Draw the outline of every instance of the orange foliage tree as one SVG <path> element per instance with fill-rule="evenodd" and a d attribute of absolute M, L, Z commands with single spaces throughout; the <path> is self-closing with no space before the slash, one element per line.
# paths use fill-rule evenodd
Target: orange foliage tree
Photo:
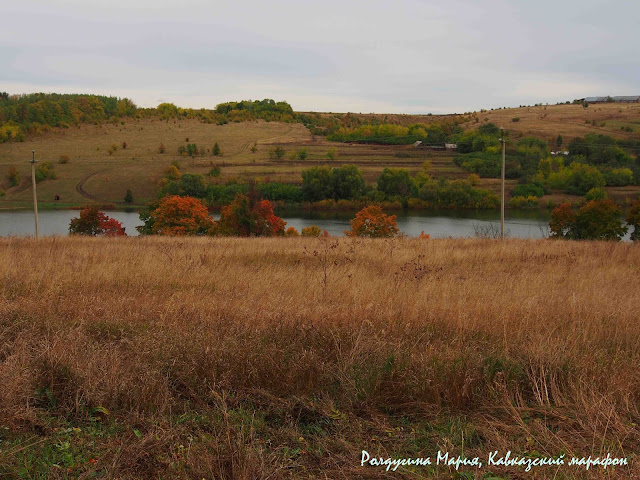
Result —
<path fill-rule="evenodd" d="M 69 233 L 73 235 L 108 236 L 126 236 L 125 229 L 119 221 L 109 217 L 93 205 L 82 210 L 79 218 L 73 218 L 70 223 Z"/>
<path fill-rule="evenodd" d="M 204 205 L 201 200 L 192 197 L 168 196 L 161 200 L 158 207 L 151 212 L 150 216 L 152 223 L 152 234 L 175 236 L 182 235 L 201 235 L 206 233 L 213 227 L 214 223 L 209 216 L 208 210 Z"/>
<path fill-rule="evenodd" d="M 357 213 L 355 218 L 350 221 L 351 225 L 351 230 L 345 231 L 346 235 L 352 237 L 359 236 L 376 238 L 387 237 L 393 237 L 397 235 L 399 231 L 396 221 L 396 215 L 387 216 L 379 206 L 372 205 L 363 209 Z"/>
<path fill-rule="evenodd" d="M 253 205 L 250 199 L 246 196 L 242 194 L 237 194 L 233 202 L 229 205 L 222 207 L 220 219 L 211 230 L 212 234 L 220 235 L 241 236 L 269 236 L 284 235 L 286 222 L 281 218 L 275 215 L 273 211 L 273 206 L 269 200 L 262 200 L 256 201 Z"/>

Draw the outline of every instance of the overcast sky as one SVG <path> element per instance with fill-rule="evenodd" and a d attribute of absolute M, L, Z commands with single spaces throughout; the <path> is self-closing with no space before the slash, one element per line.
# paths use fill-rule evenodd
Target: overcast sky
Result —
<path fill-rule="evenodd" d="M 212 108 L 222 101 L 270 98 L 289 101 L 296 110 L 407 113 L 459 113 L 483 108 L 563 101 L 591 95 L 640 95 L 640 56 L 639 1 L 572 0 L 488 0 L 362 0 L 318 1 L 296 0 L 172 0 L 21 0 L 2 3 L 0 38 L 0 89 L 13 93 L 43 92 L 96 93 L 132 98 L 139 106 L 152 106 L 169 101 L 184 107 Z"/>

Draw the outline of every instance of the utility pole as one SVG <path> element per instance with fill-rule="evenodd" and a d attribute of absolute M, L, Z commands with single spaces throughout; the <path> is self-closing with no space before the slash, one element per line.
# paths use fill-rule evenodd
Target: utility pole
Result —
<path fill-rule="evenodd" d="M 31 164 L 32 181 L 33 193 L 33 200 L 35 220 L 35 238 L 39 238 L 39 233 L 38 212 L 37 205 L 36 182 L 35 177 L 35 164 L 38 162 L 35 158 L 35 149 L 32 152 L 32 158 L 30 162 Z"/>
<path fill-rule="evenodd" d="M 504 240 L 504 232 L 505 210 L 505 157 L 506 141 L 504 135 L 504 129 L 502 126 L 501 131 L 501 138 L 500 140 L 502 144 L 502 158 L 501 181 L 501 240 Z"/>

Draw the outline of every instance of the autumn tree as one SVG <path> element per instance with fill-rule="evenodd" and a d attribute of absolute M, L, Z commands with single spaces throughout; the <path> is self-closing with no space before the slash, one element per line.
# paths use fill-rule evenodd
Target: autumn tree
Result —
<path fill-rule="evenodd" d="M 627 215 L 626 220 L 629 227 L 633 227 L 633 230 L 631 234 L 631 240 L 636 241 L 640 241 L 640 197 L 632 205 Z"/>
<path fill-rule="evenodd" d="M 629 228 L 623 225 L 621 218 L 622 212 L 612 199 L 590 200 L 576 212 L 571 209 L 570 204 L 563 204 L 553 210 L 550 224 L 551 236 L 555 238 L 563 238 L 577 240 L 621 240 Z"/>
<path fill-rule="evenodd" d="M 172 236 L 187 235 L 201 235 L 207 233 L 213 224 L 208 212 L 201 200 L 192 197 L 168 196 L 160 200 L 157 208 L 150 213 L 145 225 L 148 223 L 151 227 L 151 233 L 155 234 Z"/>
<path fill-rule="evenodd" d="M 563 203 L 552 211 L 549 227 L 550 227 L 550 236 L 553 238 L 567 238 L 571 228 L 575 222 L 575 213 L 571 208 L 571 203 Z"/>
<path fill-rule="evenodd" d="M 351 225 L 351 230 L 344 231 L 346 235 L 352 237 L 358 236 L 375 238 L 386 237 L 394 237 L 399 233 L 399 229 L 397 225 L 395 215 L 387 216 L 379 206 L 372 205 L 363 209 L 357 213 L 355 218 L 350 221 Z"/>
<path fill-rule="evenodd" d="M 210 233 L 217 235 L 242 236 L 269 236 L 284 235 L 286 222 L 281 218 L 275 215 L 273 211 L 273 206 L 269 200 L 256 200 L 252 202 L 249 197 L 239 193 L 235 197 L 233 202 L 229 205 L 222 207 L 221 212 L 220 220 L 216 222 Z"/>
<path fill-rule="evenodd" d="M 73 235 L 104 236 L 125 236 L 125 229 L 119 221 L 109 217 L 94 206 L 91 206 L 81 210 L 79 218 L 73 218 L 70 223 L 69 233 Z"/>

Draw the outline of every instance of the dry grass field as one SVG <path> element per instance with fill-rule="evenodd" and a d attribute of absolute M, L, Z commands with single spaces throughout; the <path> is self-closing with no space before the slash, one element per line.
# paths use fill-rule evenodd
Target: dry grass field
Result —
<path fill-rule="evenodd" d="M 2 238 L 0 246 L 0 478 L 225 479 L 333 478 L 519 478 L 563 479 L 638 478 L 640 468 L 636 456 L 640 446 L 640 335 L 637 319 L 640 302 L 640 249 L 634 243 L 495 240 L 417 240 L 162 238 L 49 238 L 44 239 Z M 494 450 L 532 456 L 627 456 L 629 467 L 539 467 L 526 474 L 522 468 L 486 466 L 487 453 Z M 375 456 L 400 458 L 433 455 L 440 449 L 454 455 L 481 456 L 484 468 L 431 466 L 399 468 L 396 472 L 359 464 L 363 448 Z"/>
<path fill-rule="evenodd" d="M 313 137 L 303 125 L 260 121 L 228 124 L 222 126 L 200 123 L 197 119 L 165 122 L 158 119 L 127 120 L 123 125 L 87 125 L 28 138 L 26 142 L 0 144 L 0 183 L 4 183 L 8 168 L 13 165 L 19 170 L 24 184 L 10 189 L 4 184 L 5 195 L 0 198 L 0 208 L 19 208 L 31 206 L 29 158 L 33 149 L 41 161 L 50 161 L 55 165 L 56 179 L 43 182 L 39 185 L 41 207 L 78 207 L 93 201 L 125 207 L 124 196 L 128 187 L 133 191 L 135 205 L 142 205 L 154 198 L 158 181 L 171 161 L 180 160 L 182 171 L 205 174 L 214 166 L 221 166 L 221 177 L 215 181 L 259 179 L 301 184 L 301 170 L 313 165 L 354 163 L 363 170 L 367 182 L 373 184 L 384 167 L 391 166 L 407 168 L 413 173 L 419 170 L 426 159 L 431 162 L 433 176 L 450 179 L 467 177 L 467 172 L 453 164 L 452 153 L 417 150 L 409 146 L 354 145 L 329 142 L 322 137 Z M 573 137 L 591 132 L 601 133 L 620 138 L 637 138 L 640 124 L 640 104 L 603 104 L 584 107 L 577 105 L 543 106 L 489 111 L 459 116 L 465 128 L 474 128 L 488 121 L 505 126 L 514 140 L 522 136 L 533 135 L 550 141 L 562 134 L 566 145 Z M 440 116 L 386 115 L 388 120 L 402 123 L 431 122 L 442 120 Z M 182 157 L 177 153 L 177 148 L 192 142 L 209 150 L 204 156 Z M 281 161 L 269 158 L 269 148 L 280 145 L 288 153 Z M 307 149 L 308 157 L 304 160 L 290 159 L 288 155 L 302 148 Z M 482 179 L 479 186 L 497 191 L 498 185 L 494 179 Z M 616 199 L 636 195 L 638 190 L 634 186 L 631 192 L 610 192 Z M 211 156 L 210 151 L 217 141 L 225 154 L 221 157 Z M 61 154 L 71 159 L 67 164 L 57 164 Z M 329 160 L 326 153 L 336 148 L 337 158 Z M 160 155 L 157 150 L 162 142 L 167 152 Z M 250 148 L 256 141 L 258 152 L 252 153 Z M 56 193 L 61 196 L 60 202 L 52 202 Z M 114 144 L 119 148 L 110 155 L 109 150 Z M 365 119 L 382 115 L 362 115 Z M 631 133 L 620 127 L 631 127 Z M 126 149 L 122 149 L 122 141 L 127 143 Z M 515 182 L 510 180 L 509 191 Z"/>

